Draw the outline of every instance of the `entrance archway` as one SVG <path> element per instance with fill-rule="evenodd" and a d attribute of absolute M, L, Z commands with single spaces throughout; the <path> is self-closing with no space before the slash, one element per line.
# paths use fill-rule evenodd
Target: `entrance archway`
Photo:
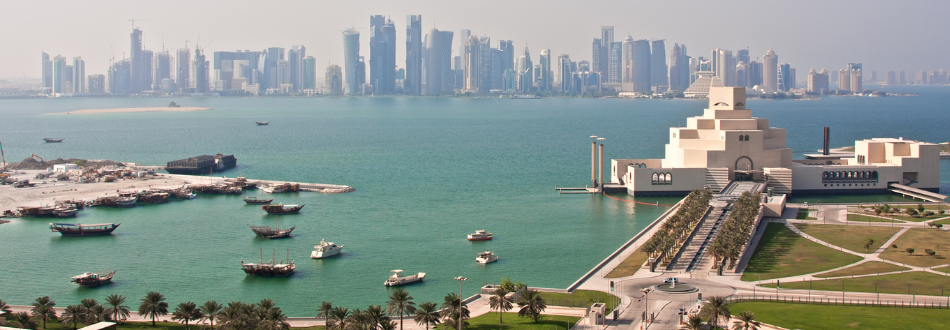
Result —
<path fill-rule="evenodd" d="M 740 156 L 736 161 L 735 166 L 735 170 L 742 170 L 749 171 L 753 169 L 753 163 L 752 161 L 749 157 L 745 156 Z"/>

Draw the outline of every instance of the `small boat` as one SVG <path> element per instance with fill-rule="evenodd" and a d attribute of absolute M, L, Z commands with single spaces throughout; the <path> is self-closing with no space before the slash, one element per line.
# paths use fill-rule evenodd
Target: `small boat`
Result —
<path fill-rule="evenodd" d="M 492 252 L 490 251 L 486 251 L 484 252 L 478 253 L 476 259 L 475 259 L 478 263 L 485 264 L 497 261 L 499 257 Z"/>
<path fill-rule="evenodd" d="M 194 199 L 198 196 L 194 193 L 192 192 L 185 195 L 184 194 L 184 199 Z"/>
<path fill-rule="evenodd" d="M 492 233 L 489 233 L 484 230 L 477 230 L 475 233 L 467 235 L 467 239 L 470 241 L 482 241 L 490 240 L 494 239 Z"/>
<path fill-rule="evenodd" d="M 269 124 L 269 122 L 267 121 L 256 121 L 256 124 L 259 126 L 265 126 Z"/>
<path fill-rule="evenodd" d="M 86 225 L 82 224 L 56 223 L 50 223 L 49 226 L 52 232 L 60 232 L 62 236 L 90 236 L 109 235 L 121 224 L 108 223 L 98 224 L 90 224 Z"/>
<path fill-rule="evenodd" d="M 392 275 L 384 282 L 384 286 L 388 287 L 397 286 L 408 284 L 416 282 L 423 281 L 426 275 L 426 274 L 421 272 L 413 275 L 402 277 L 403 270 L 392 270 Z"/>
<path fill-rule="evenodd" d="M 317 259 L 324 258 L 340 254 L 343 247 L 343 245 L 337 245 L 332 242 L 327 242 L 322 239 L 319 245 L 314 246 L 314 250 L 311 254 L 311 258 Z"/>
<path fill-rule="evenodd" d="M 270 214 L 286 214 L 299 213 L 300 209 L 302 209 L 306 204 L 300 205 L 284 205 L 281 203 L 279 204 L 268 204 L 262 205 L 262 210 Z"/>
<path fill-rule="evenodd" d="M 59 143 L 63 141 L 65 139 L 63 138 L 59 139 L 51 138 L 43 138 L 43 140 L 47 143 Z"/>
<path fill-rule="evenodd" d="M 134 206 L 138 199 L 136 196 L 130 196 L 126 197 L 121 197 L 117 198 L 115 202 L 115 206 L 123 208 L 130 207 Z"/>
<path fill-rule="evenodd" d="M 83 286 L 97 286 L 103 284 L 110 283 L 116 271 L 112 270 L 113 271 L 106 271 L 95 273 L 86 272 L 80 275 L 71 277 L 71 281 L 76 284 Z"/>
<path fill-rule="evenodd" d="M 263 263 L 262 258 L 262 248 L 261 253 L 258 263 L 246 263 L 242 260 L 241 265 L 243 270 L 247 275 L 268 276 L 287 276 L 293 274 L 295 269 L 295 265 L 294 261 L 289 259 L 289 248 L 287 254 L 287 259 L 282 263 L 277 263 L 274 249 L 274 257 L 267 263 Z"/>
<path fill-rule="evenodd" d="M 252 230 L 254 232 L 259 236 L 270 239 L 283 238 L 288 238 L 295 227 L 292 227 L 288 229 L 280 229 L 279 224 L 279 219 L 275 219 L 276 223 L 276 228 L 272 228 L 268 226 L 254 226 L 248 225 Z"/>
<path fill-rule="evenodd" d="M 74 207 L 61 206 L 63 207 L 58 207 L 56 208 L 52 211 L 54 216 L 60 218 L 74 217 L 78 214 L 78 209 Z"/>
<path fill-rule="evenodd" d="M 244 201 L 248 204 L 266 204 L 270 203 L 274 200 L 272 199 L 263 199 L 256 197 L 244 197 Z"/>

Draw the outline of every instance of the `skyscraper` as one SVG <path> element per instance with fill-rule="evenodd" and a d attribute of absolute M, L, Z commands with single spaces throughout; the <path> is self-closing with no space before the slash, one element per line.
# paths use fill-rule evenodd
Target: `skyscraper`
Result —
<path fill-rule="evenodd" d="M 395 27 L 393 22 L 380 15 L 372 15 L 370 19 L 370 83 L 372 86 L 374 94 L 387 95 L 393 93 L 395 85 L 395 50 L 396 46 Z"/>
<path fill-rule="evenodd" d="M 186 48 L 178 49 L 177 53 L 176 78 L 176 83 L 181 90 L 189 89 L 190 85 L 190 60 L 191 58 L 190 53 L 190 49 Z"/>
<path fill-rule="evenodd" d="M 288 52 L 287 58 L 289 73 L 289 83 L 292 84 L 294 92 L 303 89 L 303 82 L 304 78 L 303 73 L 303 60 L 306 56 L 306 50 L 305 46 L 301 45 L 299 46 L 293 46 Z"/>
<path fill-rule="evenodd" d="M 490 43 L 490 38 L 486 37 L 479 37 L 471 34 L 465 48 L 463 68 L 464 80 L 464 89 L 471 91 L 484 96 L 490 92 L 492 79 L 491 74 L 492 63 Z"/>
<path fill-rule="evenodd" d="M 195 54 L 194 61 L 192 66 L 193 72 L 195 93 L 209 93 L 209 66 L 205 56 L 200 48 L 195 48 Z"/>
<path fill-rule="evenodd" d="M 152 89 L 157 90 L 162 89 L 162 80 L 171 78 L 171 59 L 169 54 L 166 50 L 162 52 L 155 53 L 153 58 Z"/>
<path fill-rule="evenodd" d="M 607 82 L 612 83 L 622 83 L 623 67 L 623 53 L 622 42 L 612 42 L 609 46 L 608 61 Z"/>
<path fill-rule="evenodd" d="M 623 63 L 622 82 L 625 83 L 633 83 L 633 43 L 634 39 L 629 34 L 622 42 Z"/>
<path fill-rule="evenodd" d="M 425 94 L 434 96 L 452 93 L 452 86 L 454 85 L 453 74 L 451 68 L 451 56 L 453 31 L 441 31 L 434 28 L 429 31 L 427 38 L 427 44 L 425 60 L 425 73 L 426 77 L 425 82 Z"/>
<path fill-rule="evenodd" d="M 669 78 L 667 74 L 668 70 L 666 60 L 665 45 L 665 41 L 661 39 L 662 40 L 655 40 L 651 42 L 651 85 L 655 87 L 663 86 L 668 87 L 669 85 Z"/>
<path fill-rule="evenodd" d="M 829 79 L 827 71 L 823 69 L 819 72 L 817 74 L 813 68 L 809 72 L 807 84 L 807 92 L 812 93 L 816 93 L 823 94 L 829 92 Z"/>
<path fill-rule="evenodd" d="M 771 92 L 775 92 L 779 91 L 778 87 L 778 63 L 777 56 L 771 48 L 766 53 L 763 59 L 763 85 Z"/>
<path fill-rule="evenodd" d="M 470 29 L 461 29 L 460 34 L 458 39 L 460 43 L 459 48 L 457 54 L 461 57 L 465 52 L 466 44 L 468 40 L 472 33 Z M 463 69 L 458 64 L 454 69 Z"/>
<path fill-rule="evenodd" d="M 751 61 L 750 54 L 748 49 L 741 49 L 736 52 L 736 59 L 737 63 L 741 61 L 747 63 L 745 64 L 751 63 Z"/>
<path fill-rule="evenodd" d="M 51 92 L 53 87 L 53 64 L 48 54 L 42 51 L 41 56 L 41 70 L 43 85 L 44 89 L 47 89 L 46 92 Z"/>
<path fill-rule="evenodd" d="M 404 93 L 408 95 L 421 95 L 422 91 L 422 69 L 423 47 L 422 38 L 421 15 L 407 15 L 406 42 L 406 76 L 404 82 Z"/>
<path fill-rule="evenodd" d="M 534 87 L 534 81 L 533 66 L 528 46 L 525 44 L 523 55 L 518 57 L 516 65 L 517 73 L 517 79 L 518 91 L 522 93 L 531 93 Z"/>
<path fill-rule="evenodd" d="M 52 93 L 57 94 L 62 94 L 66 93 L 66 58 L 58 55 L 53 58 L 52 64 L 53 71 L 52 76 Z"/>
<path fill-rule="evenodd" d="M 316 88 L 316 59 L 311 56 L 303 57 L 301 74 L 302 72 L 302 83 L 301 88 L 305 90 L 312 90 Z"/>
<path fill-rule="evenodd" d="M 632 43 L 633 53 L 632 57 L 633 59 L 633 81 L 633 92 L 642 93 L 651 93 L 652 63 L 650 45 L 649 40 L 637 40 Z"/>
<path fill-rule="evenodd" d="M 862 70 L 862 63 L 848 63 L 848 69 L 850 77 L 850 91 L 853 93 L 863 93 Z"/>
<path fill-rule="evenodd" d="M 331 95 L 341 95 L 343 92 L 343 75 L 341 67 L 337 65 L 331 65 L 327 67 L 325 78 L 325 85 L 327 92 Z"/>
<path fill-rule="evenodd" d="M 91 94 L 101 94 L 105 93 L 105 75 L 101 74 L 92 74 L 88 76 L 87 92 Z"/>
<path fill-rule="evenodd" d="M 141 68 L 140 87 L 142 91 L 150 90 L 152 86 L 152 82 L 153 78 L 152 74 L 153 72 L 152 66 L 154 59 L 154 52 L 150 50 L 142 50 L 140 58 L 141 63 Z"/>
<path fill-rule="evenodd" d="M 74 57 L 73 62 L 72 93 L 76 94 L 85 93 L 85 83 L 86 79 L 85 74 L 85 64 L 81 57 Z"/>
<path fill-rule="evenodd" d="M 789 63 L 784 63 L 779 66 L 779 87 L 778 91 L 783 92 L 788 92 L 793 86 L 791 82 L 792 78 L 791 68 Z"/>
<path fill-rule="evenodd" d="M 344 80 L 345 87 L 344 92 L 347 95 L 356 95 L 360 93 L 359 82 L 357 75 L 357 68 L 359 61 L 359 31 L 351 28 L 343 31 L 344 68 L 345 79 Z"/>
<path fill-rule="evenodd" d="M 736 86 L 736 63 L 731 51 L 729 50 L 719 49 L 715 55 L 715 61 L 717 76 L 719 76 L 725 86 Z"/>
<path fill-rule="evenodd" d="M 601 26 L 601 35 L 599 48 L 599 56 L 595 57 L 592 69 L 601 73 L 601 82 L 609 82 L 611 49 L 614 42 L 614 26 Z M 617 58 L 618 63 L 615 64 L 619 67 L 619 58 Z M 621 50 L 617 52 L 623 52 Z"/>
<path fill-rule="evenodd" d="M 130 80 L 131 76 L 131 65 L 130 60 L 126 59 L 114 63 L 110 68 L 108 79 L 109 92 L 112 94 L 117 94 L 122 95 L 130 93 L 131 84 Z"/>
<path fill-rule="evenodd" d="M 130 51 L 131 77 L 130 83 L 131 93 L 139 93 L 147 89 L 151 82 L 147 78 L 146 70 L 147 72 L 150 64 L 144 60 L 142 52 L 143 51 L 142 42 L 142 31 L 137 28 L 133 28 L 130 37 L 131 50 Z"/>
<path fill-rule="evenodd" d="M 572 90 L 573 74 L 574 73 L 569 55 L 565 54 L 559 54 L 557 57 L 557 66 L 556 83 L 557 87 L 555 89 L 560 92 L 565 93 Z"/>
<path fill-rule="evenodd" d="M 551 91 L 552 83 L 552 67 L 550 49 L 542 49 L 540 53 L 540 57 L 539 61 L 540 67 L 540 71 L 538 85 L 538 89 L 542 92 L 547 92 Z"/>
<path fill-rule="evenodd" d="M 671 51 L 669 75 L 670 90 L 677 91 L 685 91 L 688 87 L 690 83 L 690 77 L 689 58 L 687 55 L 686 45 L 675 44 Z"/>
<path fill-rule="evenodd" d="M 851 92 L 851 85 L 850 72 L 846 69 L 840 69 L 838 72 L 838 90 L 846 92 Z"/>

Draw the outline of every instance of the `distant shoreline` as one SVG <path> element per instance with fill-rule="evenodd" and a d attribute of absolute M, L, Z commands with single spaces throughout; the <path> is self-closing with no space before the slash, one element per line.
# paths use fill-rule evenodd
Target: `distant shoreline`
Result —
<path fill-rule="evenodd" d="M 192 107 L 142 107 L 138 108 L 120 108 L 98 109 L 87 109 L 56 113 L 51 113 L 57 115 L 80 114 L 112 113 L 150 112 L 187 112 L 213 110 L 212 108 Z"/>

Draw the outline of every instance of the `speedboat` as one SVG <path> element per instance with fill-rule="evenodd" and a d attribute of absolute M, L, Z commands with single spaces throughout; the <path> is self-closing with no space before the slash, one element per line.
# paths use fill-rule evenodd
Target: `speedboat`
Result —
<path fill-rule="evenodd" d="M 326 242 L 323 238 L 319 245 L 314 246 L 314 250 L 311 254 L 311 258 L 317 259 L 324 258 L 340 254 L 343 247 L 343 245 L 337 245 L 332 242 Z"/>
<path fill-rule="evenodd" d="M 496 256 L 493 252 L 489 251 L 485 251 L 477 254 L 476 261 L 481 264 L 486 264 L 497 261 L 498 260 L 498 256 Z"/>

